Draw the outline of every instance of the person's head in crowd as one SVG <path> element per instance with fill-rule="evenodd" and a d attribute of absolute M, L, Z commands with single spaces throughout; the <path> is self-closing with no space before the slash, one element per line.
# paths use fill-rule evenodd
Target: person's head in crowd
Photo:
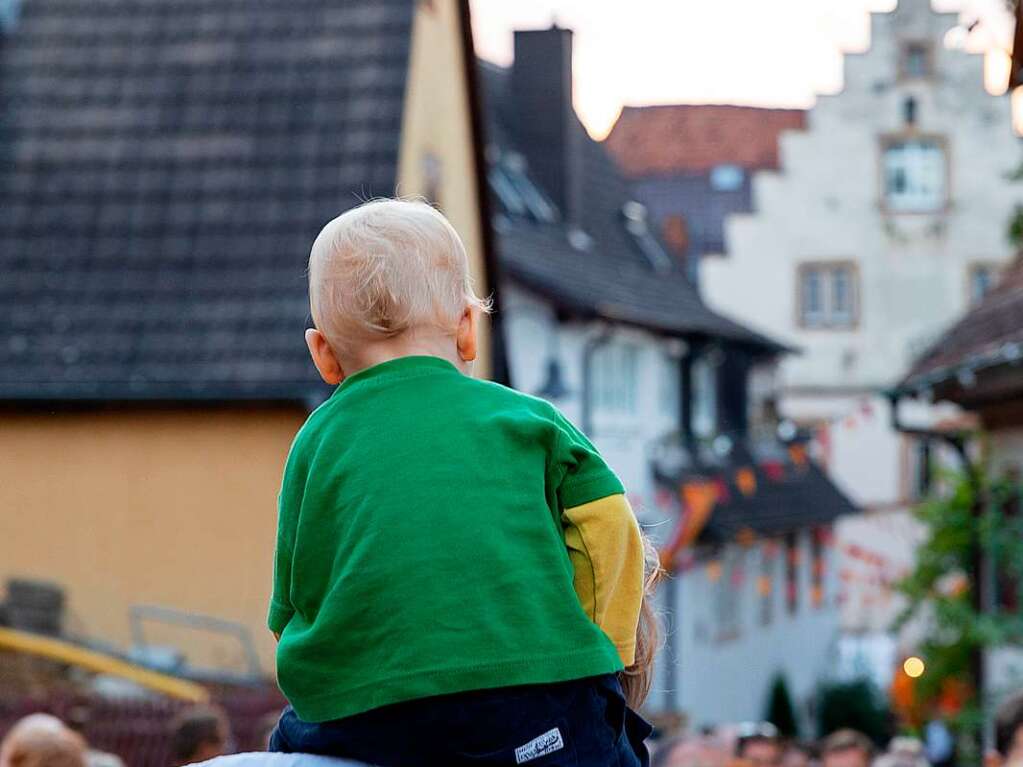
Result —
<path fill-rule="evenodd" d="M 998 754 L 989 755 L 987 761 L 989 765 L 999 765 L 1003 764 L 1007 767 L 1023 767 L 1023 690 L 1010 696 L 999 705 L 995 715 L 995 746 Z"/>
<path fill-rule="evenodd" d="M 924 745 L 919 739 L 911 737 L 895 737 L 890 743 L 886 752 L 874 762 L 874 767 L 931 767 L 924 753 Z"/>
<path fill-rule="evenodd" d="M 86 745 L 84 739 L 55 717 L 47 714 L 33 714 L 22 719 L 14 725 L 0 744 L 0 767 L 86 767 Z"/>
<path fill-rule="evenodd" d="M 92 716 L 90 707 L 86 705 L 75 705 L 68 710 L 65 715 L 65 720 L 68 727 L 82 736 L 86 743 L 86 761 L 87 767 L 125 767 L 124 761 L 117 755 L 96 749 L 89 744 L 86 734 Z"/>
<path fill-rule="evenodd" d="M 873 744 L 867 736 L 857 731 L 850 729 L 843 729 L 835 732 L 824 739 L 821 749 L 821 767 L 870 767 L 873 753 Z"/>
<path fill-rule="evenodd" d="M 699 734 L 692 736 L 683 736 L 671 739 L 657 747 L 652 756 L 651 767 L 726 767 L 730 758 L 729 750 L 712 735 Z"/>
<path fill-rule="evenodd" d="M 785 745 L 782 760 L 783 767 L 811 767 L 816 757 L 812 744 L 800 741 L 791 741 Z"/>
<path fill-rule="evenodd" d="M 783 752 L 783 748 L 777 728 L 769 722 L 745 723 L 739 726 L 736 735 L 735 756 L 752 767 L 781 767 Z"/>
<path fill-rule="evenodd" d="M 173 765 L 185 765 L 205 761 L 227 753 L 230 736 L 230 729 L 225 715 L 218 707 L 206 705 L 197 705 L 184 710 L 173 721 L 171 731 L 171 757 Z"/>

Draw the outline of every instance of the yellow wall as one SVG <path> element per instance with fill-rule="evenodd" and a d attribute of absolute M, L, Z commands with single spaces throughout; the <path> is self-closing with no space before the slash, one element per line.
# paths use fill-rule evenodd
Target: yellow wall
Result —
<path fill-rule="evenodd" d="M 487 282 L 483 256 L 483 242 L 479 209 L 468 84 L 464 69 L 461 24 L 457 0 L 436 0 L 417 4 L 402 132 L 403 140 L 400 151 L 398 194 L 429 196 L 428 157 L 437 159 L 440 179 L 437 203 L 461 235 L 468 251 L 477 290 L 482 295 L 486 295 L 494 288 Z M 490 376 L 489 323 L 484 323 L 476 375 Z"/>
<path fill-rule="evenodd" d="M 74 628 L 101 639 L 128 644 L 128 608 L 133 604 L 152 603 L 244 622 L 253 630 L 266 671 L 272 670 L 273 641 L 263 627 L 271 575 L 276 495 L 286 451 L 306 414 L 298 409 L 162 410 L 140 408 L 69 414 L 0 413 L 0 577 L 25 576 L 57 581 L 68 589 Z M 437 201 L 465 240 L 480 293 L 491 291 L 485 275 L 470 111 L 457 0 L 438 0 L 417 5 L 401 146 L 398 193 L 406 195 L 429 193 L 428 165 L 438 170 Z M 235 662 L 233 646 L 208 641 L 191 633 L 154 631 L 154 638 L 186 647 L 199 661 Z M 489 333 L 484 329 L 478 375 L 489 375 Z"/>
<path fill-rule="evenodd" d="M 306 413 L 298 409 L 193 410 L 136 410 L 86 413 L 28 414 L 0 413 L 0 577 L 25 576 L 57 581 L 68 589 L 73 625 L 98 638 L 126 644 L 129 639 L 127 613 L 131 604 L 152 603 L 241 621 L 253 630 L 266 672 L 272 671 L 273 640 L 263 627 L 271 576 L 277 492 L 286 452 Z M 153 631 L 154 638 L 170 640 L 195 650 L 198 660 L 232 663 L 237 659 L 236 646 L 193 634 Z"/>

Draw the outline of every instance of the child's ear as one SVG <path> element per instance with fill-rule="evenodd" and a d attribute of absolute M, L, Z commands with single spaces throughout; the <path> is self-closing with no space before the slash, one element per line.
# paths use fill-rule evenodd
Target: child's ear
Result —
<path fill-rule="evenodd" d="M 476 359 L 478 351 L 477 337 L 478 311 L 475 307 L 466 307 L 460 319 L 456 334 L 456 344 L 461 361 L 470 362 Z"/>
<path fill-rule="evenodd" d="M 305 339 L 314 364 L 325 383 L 336 386 L 344 380 L 345 374 L 334 352 L 331 348 L 325 336 L 316 329 L 310 328 L 305 331 Z"/>

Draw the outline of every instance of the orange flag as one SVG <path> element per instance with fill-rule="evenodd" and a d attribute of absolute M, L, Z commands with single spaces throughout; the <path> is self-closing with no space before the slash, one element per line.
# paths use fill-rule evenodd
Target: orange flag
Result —
<path fill-rule="evenodd" d="M 735 477 L 735 481 L 740 491 L 744 496 L 748 497 L 754 494 L 757 488 L 757 482 L 755 473 L 751 467 L 744 467 L 737 470 Z"/>
<path fill-rule="evenodd" d="M 696 480 L 683 484 L 680 490 L 683 509 L 682 519 L 671 539 L 661 552 L 660 557 L 662 567 L 669 572 L 673 570 L 675 559 L 678 553 L 695 541 L 705 525 L 718 498 L 718 490 L 715 482 L 704 480 Z"/>

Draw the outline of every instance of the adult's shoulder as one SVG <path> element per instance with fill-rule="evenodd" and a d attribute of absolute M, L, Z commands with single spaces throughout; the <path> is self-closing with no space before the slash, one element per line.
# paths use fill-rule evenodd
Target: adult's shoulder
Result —
<path fill-rule="evenodd" d="M 252 752 L 219 757 L 199 764 L 194 767 L 371 767 L 362 763 L 308 754 L 289 754 L 265 752 Z"/>

